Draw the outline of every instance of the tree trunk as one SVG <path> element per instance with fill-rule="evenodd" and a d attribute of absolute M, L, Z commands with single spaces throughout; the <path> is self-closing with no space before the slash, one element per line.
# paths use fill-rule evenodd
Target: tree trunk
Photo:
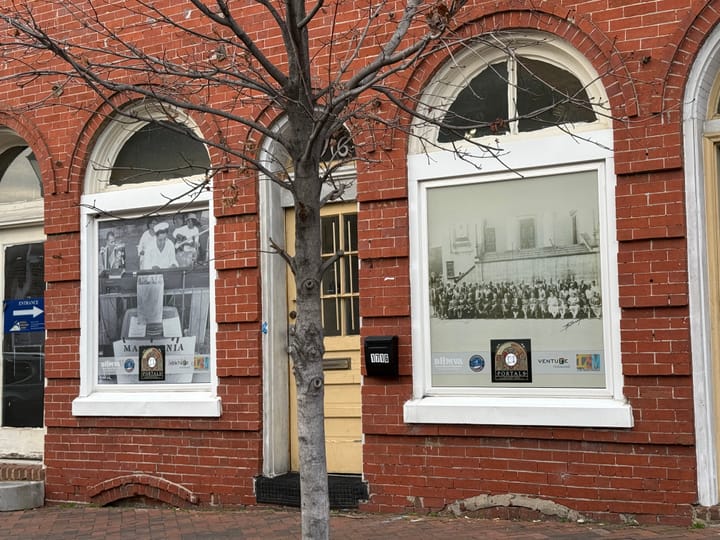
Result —
<path fill-rule="evenodd" d="M 320 270 L 322 265 L 320 220 L 319 189 L 314 187 L 319 183 L 317 167 L 309 171 L 297 167 L 296 172 L 296 186 L 306 182 L 309 189 L 303 194 L 299 194 L 295 206 L 296 227 L 295 250 L 295 272 L 297 317 L 292 342 L 291 352 L 296 383 L 297 398 L 302 522 L 302 538 L 307 539 L 326 539 L 329 535 L 329 504 L 325 440 L 324 415 L 323 335 L 321 309 L 321 279 Z"/>

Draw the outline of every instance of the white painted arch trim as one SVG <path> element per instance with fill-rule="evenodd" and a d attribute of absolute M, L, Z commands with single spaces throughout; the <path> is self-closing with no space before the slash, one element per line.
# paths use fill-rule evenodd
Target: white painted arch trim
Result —
<path fill-rule="evenodd" d="M 508 49 L 523 57 L 548 63 L 575 75 L 583 85 L 597 115 L 597 122 L 570 126 L 565 129 L 550 127 L 538 131 L 498 137 L 490 136 L 478 139 L 490 147 L 503 147 L 507 140 L 535 138 L 561 132 L 566 136 L 570 128 L 574 134 L 587 135 L 594 130 L 610 128 L 609 101 L 600 77 L 590 62 L 576 51 L 570 43 L 555 35 L 534 30 L 502 31 L 488 36 L 484 41 L 464 48 L 448 58 L 428 86 L 424 89 L 418 110 L 422 115 L 440 121 L 462 89 L 489 66 L 507 58 Z M 439 129 L 436 125 L 415 119 L 413 123 L 413 136 L 410 140 L 410 156 L 435 152 L 440 149 L 468 151 L 469 156 L 477 152 L 477 147 L 462 141 L 451 143 L 436 143 Z"/>
<path fill-rule="evenodd" d="M 703 143 L 704 124 L 707 117 L 710 95 L 720 67 L 720 27 L 716 27 L 707 38 L 694 63 L 689 76 L 683 101 L 683 132 L 687 231 L 689 298 L 691 323 L 690 328 L 692 361 L 698 496 L 699 503 L 708 506 L 718 504 L 718 475 L 716 439 L 717 431 L 714 407 L 716 390 L 712 387 L 713 365 L 711 351 L 711 342 L 708 270 L 706 265 L 705 250 L 707 239 L 704 180 L 706 171 L 704 166 Z"/>
<path fill-rule="evenodd" d="M 194 121 L 185 111 L 157 102 L 142 100 L 131 103 L 122 110 L 128 117 L 117 116 L 113 118 L 102 131 L 94 145 L 86 175 L 84 193 L 87 194 L 137 189 L 138 184 L 133 184 L 116 186 L 110 183 L 112 168 L 122 148 L 128 140 L 151 121 L 161 121 L 170 119 L 174 122 L 183 125 L 191 130 L 202 140 L 203 136 L 198 126 Z M 154 186 L 160 186 L 179 182 L 176 178 L 172 179 L 143 183 L 143 187 Z M 203 176 L 185 178 L 186 182 L 194 182 L 198 184 L 205 180 Z M 140 120 L 147 117 L 146 121 Z"/>

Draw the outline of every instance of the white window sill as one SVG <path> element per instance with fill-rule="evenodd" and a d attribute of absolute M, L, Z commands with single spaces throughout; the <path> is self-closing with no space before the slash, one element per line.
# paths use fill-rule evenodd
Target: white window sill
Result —
<path fill-rule="evenodd" d="M 206 392 L 180 392 L 97 392 L 85 397 L 79 397 L 72 401 L 72 416 L 150 417 L 220 417 L 222 412 L 221 399 Z"/>
<path fill-rule="evenodd" d="M 633 426 L 632 410 L 629 404 L 609 398 L 539 398 L 535 397 L 521 398 L 495 397 L 444 397 L 433 396 L 406 402 L 404 406 L 404 422 L 412 423 L 496 425 L 601 427 L 628 428 Z"/>

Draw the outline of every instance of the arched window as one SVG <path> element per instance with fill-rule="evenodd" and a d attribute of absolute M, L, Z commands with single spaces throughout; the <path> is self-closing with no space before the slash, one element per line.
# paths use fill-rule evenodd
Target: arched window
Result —
<path fill-rule="evenodd" d="M 605 112 L 607 100 L 597 72 L 568 43 L 547 34 L 507 32 L 484 38 L 451 58 L 426 88 L 419 111 L 420 119 L 415 123 L 408 161 L 411 254 L 411 279 L 414 399 L 405 404 L 406 422 L 541 425 L 632 426 L 632 413 L 622 393 L 617 307 L 617 274 L 611 134 Z"/>
<path fill-rule="evenodd" d="M 6 224 L 13 227 L 20 223 L 42 223 L 43 209 L 42 204 L 43 190 L 37 160 L 25 141 L 12 131 L 6 128 L 0 128 L 0 227 Z"/>
<path fill-rule="evenodd" d="M 212 165 L 200 131 L 187 115 L 152 102 L 132 103 L 107 123 L 92 151 L 82 201 L 83 312 L 82 393 L 73 403 L 74 415 L 142 415 L 151 413 L 155 416 L 219 416 L 219 401 L 215 393 L 215 373 L 213 291 L 210 277 L 212 269 L 212 200 L 205 186 Z"/>
<path fill-rule="evenodd" d="M 716 505 L 720 499 L 719 445 L 717 436 L 720 413 L 717 360 L 720 347 L 717 330 L 720 323 L 720 312 L 716 300 L 720 291 L 718 284 L 720 277 L 720 200 L 720 95 L 720 26 L 716 26 L 706 36 L 689 72 L 683 100 L 683 139 L 688 261 L 688 284 L 690 315 L 689 327 L 691 348 L 695 418 L 698 498 L 701 504 L 708 506 Z"/>
<path fill-rule="evenodd" d="M 546 61 L 511 55 L 505 60 L 492 64 L 478 74 L 457 95 L 444 118 L 437 141 L 442 143 L 487 135 L 528 132 L 562 124 L 574 124 L 584 122 L 594 122 L 597 118 L 585 87 L 575 75 Z"/>
<path fill-rule="evenodd" d="M 455 144 L 465 139 L 482 143 L 502 137 L 536 137 L 539 131 L 548 136 L 560 131 L 582 133 L 609 127 L 608 101 L 598 75 L 589 63 L 559 38 L 536 32 L 508 32 L 477 38 L 476 44 L 465 48 L 448 60 L 424 91 L 422 103 L 418 108 L 419 116 L 431 118 L 432 122 L 416 121 L 410 154 L 435 150 L 436 145 Z"/>

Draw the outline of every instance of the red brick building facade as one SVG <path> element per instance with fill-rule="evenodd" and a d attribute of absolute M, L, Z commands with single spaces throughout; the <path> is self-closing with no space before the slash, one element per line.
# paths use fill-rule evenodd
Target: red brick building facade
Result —
<path fill-rule="evenodd" d="M 370 511 L 438 511 L 457 501 L 506 494 L 548 500 L 594 518 L 629 514 L 639 521 L 690 522 L 695 508 L 719 503 L 717 339 L 720 214 L 717 201 L 720 82 L 720 1 L 475 1 L 464 8 L 452 31 L 459 36 L 496 36 L 508 49 L 480 40 L 456 57 L 432 54 L 404 75 L 404 88 L 446 108 L 460 101 L 460 91 L 494 65 L 522 77 L 523 61 L 507 60 L 507 49 L 532 61 L 551 78 L 570 72 L 584 90 L 595 116 L 572 123 L 571 135 L 548 124 L 527 127 L 510 122 L 485 137 L 502 150 L 500 159 L 484 156 L 480 167 L 456 157 L 434 129 L 414 124 L 413 131 L 439 143 L 427 153 L 399 129 L 374 146 L 355 141 L 359 154 L 370 149 L 370 161 L 357 164 L 355 202 L 358 270 L 359 336 L 398 336 L 399 375 L 388 377 L 363 376 L 360 387 L 361 462 L 352 472 L 366 481 L 369 497 L 360 507 Z M 193 334 L 194 390 L 173 386 L 144 392 L 119 386 L 123 369 L 135 377 L 136 364 L 98 363 L 98 357 L 120 358 L 115 345 L 133 338 L 132 322 L 113 319 L 117 336 L 97 325 L 130 306 L 120 284 L 142 255 L 132 247 L 160 193 L 109 190 L 101 177 L 130 138 L 112 127 L 110 108 L 88 90 L 71 85 L 57 95 L 59 104 L 23 109 L 54 91 L 41 79 L 22 86 L 10 79 L 0 83 L 0 121 L 11 149 L 20 137 L 35 156 L 43 188 L 43 211 L 10 208 L 0 220 L 0 245 L 44 243 L 45 376 L 42 446 L 47 500 L 105 504 L 137 495 L 177 504 L 256 504 L 256 479 L 280 477 L 293 470 L 290 452 L 285 344 L 287 319 L 284 269 L 262 252 L 285 203 L 253 173 L 228 172 L 214 177 L 212 191 L 177 212 L 190 227 L 192 211 L 199 226 L 198 247 L 206 267 L 182 277 L 182 288 L 165 274 L 165 294 L 179 314 L 178 340 Z M 111 271 L 98 277 L 96 256 L 110 232 L 126 235 L 127 270 L 114 283 Z M 512 306 L 503 315 L 474 312 L 488 289 L 523 308 L 523 323 L 513 322 Z M 244 132 L 189 112 L 183 122 L 202 133 L 244 140 Z M 553 296 L 569 310 L 576 303 L 587 311 L 550 326 L 554 316 L 529 316 L 529 304 L 549 306 Z M 0 441 L 24 437 L 5 409 Z M 454 309 L 437 298 L 443 295 L 470 298 L 476 307 Z M 5 300 L 29 299 L 8 292 L 13 273 L 5 271 Z M 125 226 L 98 211 L 108 208 L 128 218 Z M 147 34 L 143 45 L 168 43 L 168 36 Z M 510 119 L 524 98 L 509 94 Z M 39 457 L 24 446 L 7 454 Z M 224 159 L 220 151 L 209 150 L 210 164 Z M 272 154 L 269 144 L 258 141 L 258 151 Z M 78 30 L 70 20 L 64 28 L 69 36 Z M 119 107 L 128 100 L 120 94 L 111 97 Z M 163 314 L 164 338 L 172 323 Z M 272 125 L 259 111 L 246 111 Z M 515 361 L 529 365 L 521 374 Z"/>

